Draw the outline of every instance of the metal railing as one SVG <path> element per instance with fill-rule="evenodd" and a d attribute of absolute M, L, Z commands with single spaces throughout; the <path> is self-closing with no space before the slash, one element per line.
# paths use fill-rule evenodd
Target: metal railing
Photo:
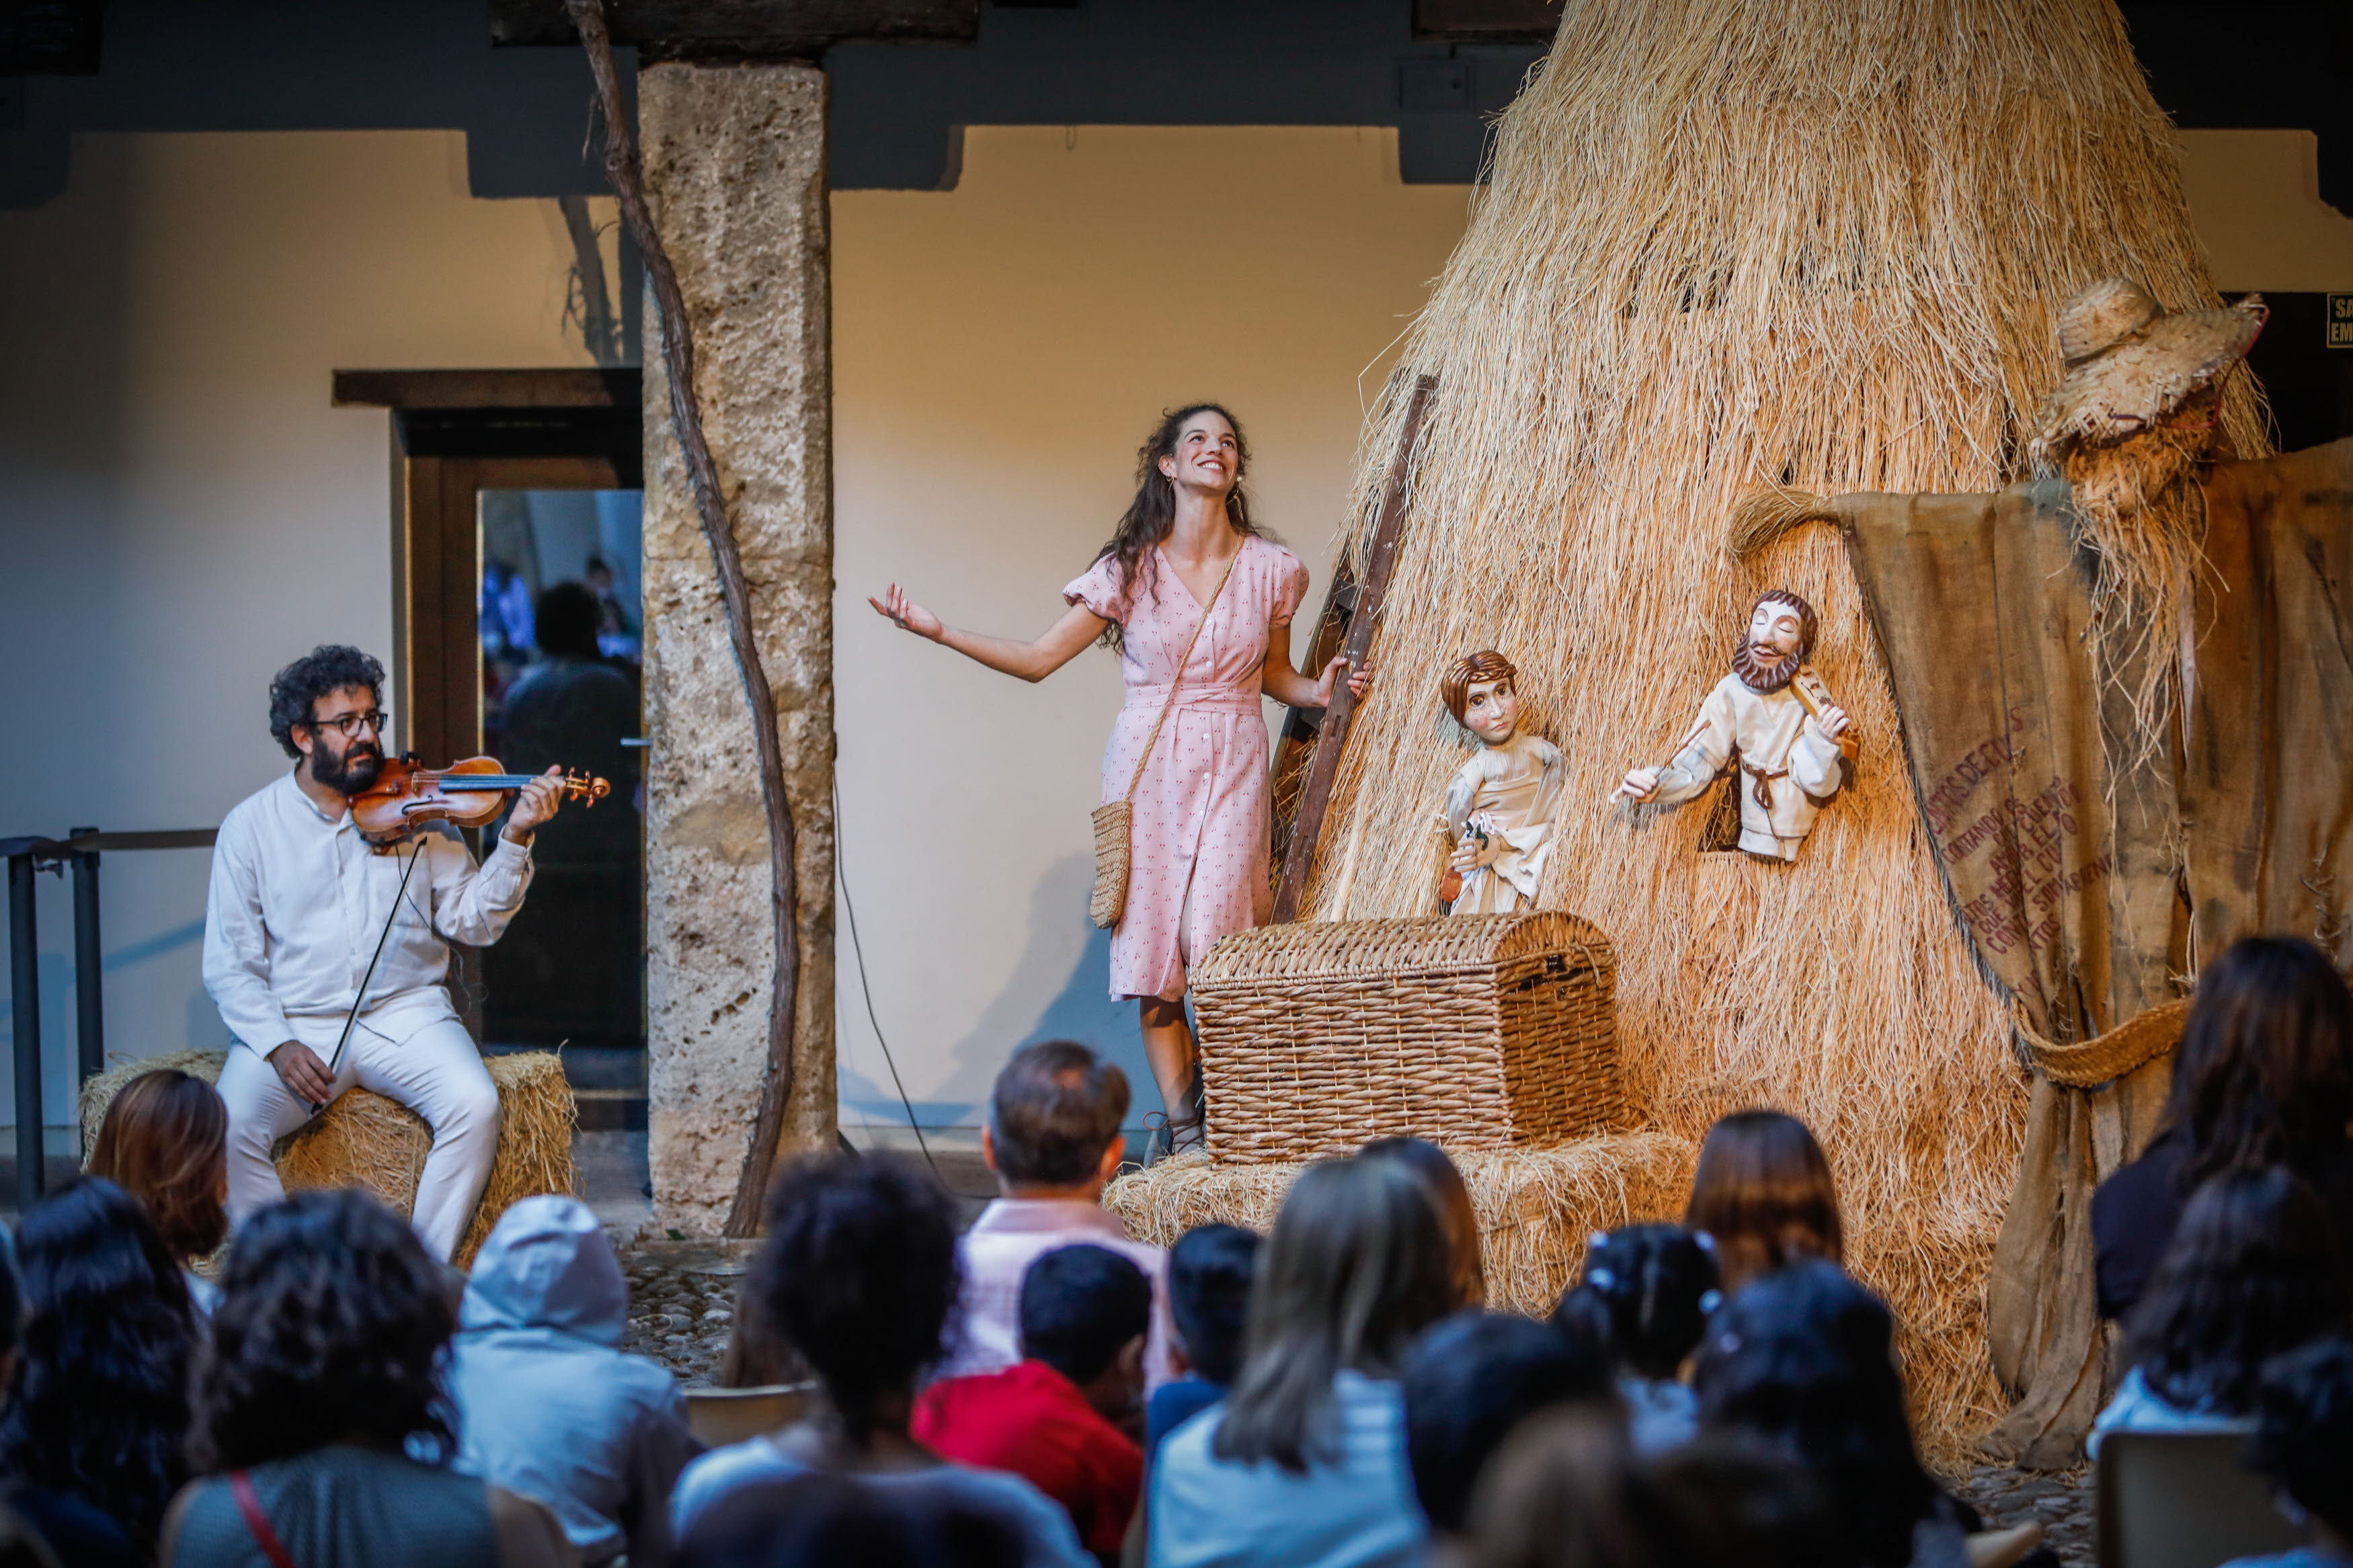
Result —
<path fill-rule="evenodd" d="M 101 853 L 211 847 L 217 830 L 210 828 L 103 834 L 96 828 L 72 828 L 64 840 L 30 837 L 0 839 L 0 854 L 8 863 L 16 1134 L 16 1201 L 20 1213 L 41 1197 L 46 1188 L 36 876 L 43 869 L 63 875 L 69 865 L 73 889 L 78 1084 L 104 1069 L 103 1008 L 100 915 L 100 858 Z"/>

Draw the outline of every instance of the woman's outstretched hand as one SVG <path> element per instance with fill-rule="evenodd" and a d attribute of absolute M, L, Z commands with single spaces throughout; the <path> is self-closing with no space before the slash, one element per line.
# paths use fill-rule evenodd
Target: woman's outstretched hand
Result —
<path fill-rule="evenodd" d="M 1342 669 L 1350 668 L 1350 661 L 1344 656 L 1335 656 L 1324 668 L 1314 687 L 1312 701 L 1304 706 L 1318 708 L 1328 707 L 1334 694 L 1335 678 Z M 1368 665 L 1361 668 L 1354 668 L 1347 678 L 1348 689 L 1356 700 L 1361 700 L 1368 690 L 1374 674 Z"/>
<path fill-rule="evenodd" d="M 940 641 L 944 627 L 939 618 L 909 599 L 899 584 L 893 583 L 889 585 L 885 597 L 880 600 L 870 595 L 868 602 L 874 610 L 901 628 L 930 640 Z"/>

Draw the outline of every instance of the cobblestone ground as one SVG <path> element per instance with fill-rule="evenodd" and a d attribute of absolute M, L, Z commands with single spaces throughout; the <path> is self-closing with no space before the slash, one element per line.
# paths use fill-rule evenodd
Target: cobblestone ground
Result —
<path fill-rule="evenodd" d="M 621 1243 L 620 1253 L 631 1289 L 631 1318 L 622 1348 L 662 1361 L 689 1388 L 713 1384 L 729 1338 L 736 1293 L 752 1244 L 638 1240 Z M 1989 1528 L 2008 1528 L 2034 1519 L 2043 1524 L 2046 1543 L 2067 1568 L 2093 1568 L 2094 1552 L 2091 1471 L 2052 1475 L 1987 1468 L 1977 1471 L 1958 1490 L 1981 1513 Z"/>

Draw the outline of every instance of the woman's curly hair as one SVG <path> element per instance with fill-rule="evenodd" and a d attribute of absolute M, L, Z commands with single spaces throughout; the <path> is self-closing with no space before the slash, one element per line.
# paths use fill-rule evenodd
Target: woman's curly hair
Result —
<path fill-rule="evenodd" d="M 343 645 L 322 645 L 279 670 L 269 688 L 269 731 L 289 757 L 300 757 L 301 752 L 291 735 L 295 726 L 314 721 L 316 700 L 346 687 L 364 687 L 379 703 L 385 675 L 380 661 L 358 648 Z"/>
<path fill-rule="evenodd" d="M 27 1310 L 14 1397 L 0 1425 L 0 1466 L 27 1482 L 76 1496 L 116 1520 L 141 1542 L 152 1546 L 166 1504 L 189 1474 L 181 1451 L 189 1419 L 187 1373 L 195 1330 L 183 1277 L 137 1201 L 110 1181 L 85 1177 L 26 1211 L 16 1242 Z"/>
<path fill-rule="evenodd" d="M 445 1458 L 456 1452 L 451 1410 L 440 1387 L 439 1364 L 456 1328 L 456 1304 L 442 1268 L 427 1254 L 407 1224 L 369 1194 L 348 1189 L 306 1192 L 256 1214 L 237 1233 L 196 1379 L 192 1457 L 206 1472 L 235 1469 L 302 1454 L 357 1435 L 395 1447 L 421 1436 Z"/>
<path fill-rule="evenodd" d="M 796 1160 L 780 1173 L 769 1194 L 766 1240 L 755 1257 L 747 1283 L 765 1317 L 811 1367 L 851 1435 L 861 1442 L 879 1423 L 881 1407 L 893 1396 L 909 1394 L 919 1374 L 941 1355 L 943 1329 L 960 1289 L 952 1201 L 931 1177 L 903 1162 L 886 1156 L 823 1155 Z"/>

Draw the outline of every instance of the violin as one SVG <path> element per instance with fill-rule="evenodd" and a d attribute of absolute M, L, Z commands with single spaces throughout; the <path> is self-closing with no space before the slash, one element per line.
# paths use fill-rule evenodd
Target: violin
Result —
<path fill-rule="evenodd" d="M 424 768 L 411 754 L 383 762 L 375 784 L 349 801 L 354 823 L 364 841 L 382 848 L 402 844 L 425 825 L 445 822 L 459 827 L 482 827 L 493 821 L 522 787 L 545 775 L 508 773 L 493 757 L 474 757 L 438 770 Z M 564 795 L 590 806 L 611 793 L 608 781 L 575 770 L 559 779 Z"/>

